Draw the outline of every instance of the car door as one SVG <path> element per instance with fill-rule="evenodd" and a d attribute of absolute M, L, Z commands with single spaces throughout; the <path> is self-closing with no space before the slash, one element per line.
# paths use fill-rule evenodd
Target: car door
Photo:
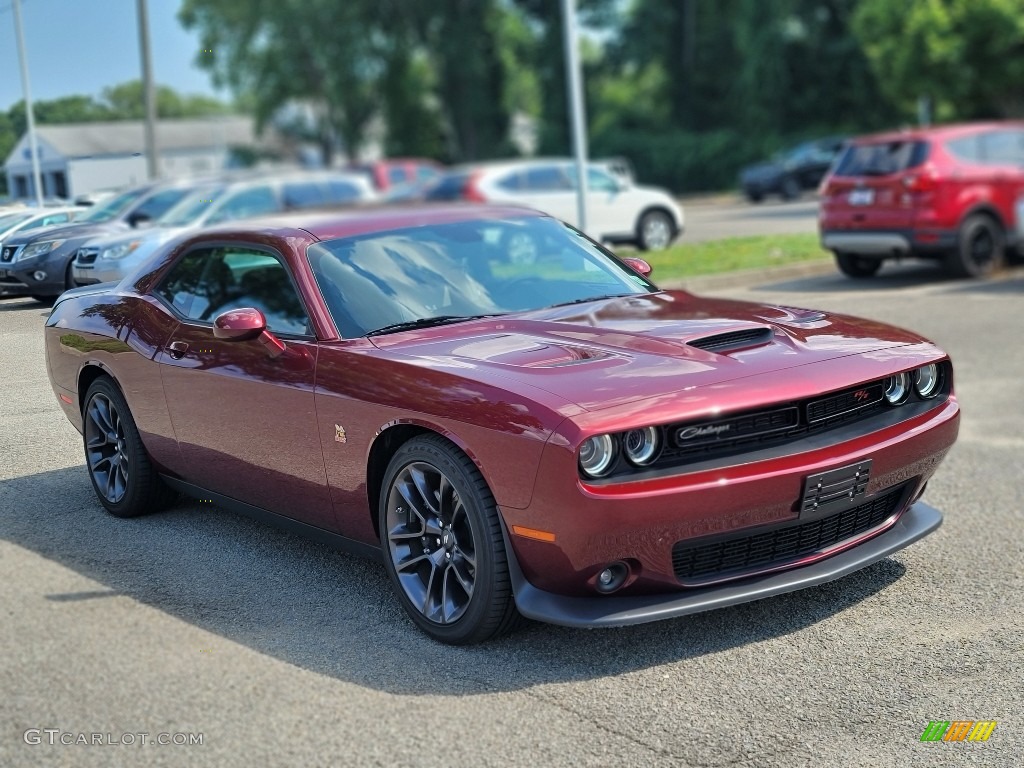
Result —
<path fill-rule="evenodd" d="M 643 194 L 632 188 L 625 188 L 608 173 L 601 169 L 590 167 L 587 172 L 587 233 L 596 239 L 616 235 L 625 236 L 635 232 L 642 202 L 637 199 Z M 573 206 L 576 207 L 576 168 L 568 165 L 565 170 L 571 181 L 573 193 Z"/>
<path fill-rule="evenodd" d="M 303 304 L 281 256 L 261 246 L 230 245 L 197 248 L 184 255 L 170 270 L 153 293 L 181 321 L 157 356 L 168 408 L 188 480 L 197 486 L 324 528 L 335 528 L 314 406 L 315 366 L 319 350 Z M 273 359 L 259 341 L 227 341 L 214 338 L 211 324 L 221 312 L 252 306 L 265 313 L 268 329 L 288 345 L 286 353 Z"/>

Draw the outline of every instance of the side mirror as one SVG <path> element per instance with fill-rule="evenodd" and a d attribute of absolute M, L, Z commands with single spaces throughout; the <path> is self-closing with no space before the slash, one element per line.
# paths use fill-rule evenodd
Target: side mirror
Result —
<path fill-rule="evenodd" d="M 214 321 L 213 330 L 215 338 L 230 341 L 244 341 L 258 338 L 266 329 L 266 319 L 258 309 L 246 307 L 225 312 L 217 316 Z"/>
<path fill-rule="evenodd" d="M 137 212 L 128 216 L 128 222 L 132 228 L 136 228 L 147 225 L 151 222 L 151 218 L 147 213 Z"/>
<path fill-rule="evenodd" d="M 623 258 L 622 261 L 633 270 L 645 277 L 649 277 L 653 271 L 652 267 L 646 260 L 638 258 Z"/>

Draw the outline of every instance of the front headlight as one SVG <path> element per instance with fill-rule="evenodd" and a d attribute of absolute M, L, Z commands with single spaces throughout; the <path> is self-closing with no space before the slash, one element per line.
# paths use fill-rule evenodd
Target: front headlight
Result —
<path fill-rule="evenodd" d="M 884 396 L 887 402 L 891 405 L 899 405 L 905 401 L 909 393 L 909 377 L 907 373 L 902 373 L 889 377 L 886 382 Z"/>
<path fill-rule="evenodd" d="M 34 243 L 24 248 L 18 256 L 17 260 L 20 261 L 26 259 L 43 255 L 61 246 L 65 242 L 62 240 L 56 240 L 52 241 L 46 241 Z"/>
<path fill-rule="evenodd" d="M 655 459 L 658 452 L 660 440 L 658 430 L 653 426 L 640 429 L 633 429 L 625 434 L 624 439 L 625 453 L 630 462 L 638 466 L 644 466 L 650 463 Z"/>
<path fill-rule="evenodd" d="M 919 396 L 924 399 L 928 399 L 933 397 L 938 394 L 940 381 L 940 374 L 937 364 L 930 364 L 917 369 L 914 374 L 915 384 L 915 388 Z"/>
<path fill-rule="evenodd" d="M 589 438 L 580 446 L 579 463 L 582 472 L 591 477 L 598 477 L 608 471 L 612 464 L 615 456 L 615 442 L 611 435 L 601 434 Z"/>
<path fill-rule="evenodd" d="M 141 240 L 121 243 L 107 248 L 102 251 L 99 258 L 107 260 L 114 260 L 123 258 L 129 255 L 139 247 Z"/>

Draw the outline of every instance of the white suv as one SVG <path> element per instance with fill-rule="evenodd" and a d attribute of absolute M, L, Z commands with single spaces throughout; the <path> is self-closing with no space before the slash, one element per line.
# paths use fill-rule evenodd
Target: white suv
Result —
<path fill-rule="evenodd" d="M 570 160 L 550 159 L 497 162 L 458 168 L 444 176 L 425 191 L 424 197 L 431 201 L 458 200 L 527 206 L 538 210 L 578 227 L 575 165 Z M 661 189 L 630 184 L 625 179 L 614 177 L 600 162 L 588 165 L 587 222 L 586 233 L 596 240 L 612 243 L 633 243 L 643 250 L 660 250 L 666 248 L 683 232 L 684 212 L 669 193 Z"/>

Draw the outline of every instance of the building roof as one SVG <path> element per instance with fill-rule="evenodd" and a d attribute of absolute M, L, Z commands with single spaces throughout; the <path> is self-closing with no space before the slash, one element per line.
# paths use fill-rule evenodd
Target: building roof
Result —
<path fill-rule="evenodd" d="M 77 158 L 93 156 L 133 154 L 144 152 L 144 121 L 122 121 L 77 123 L 37 126 L 36 135 L 66 157 Z M 252 144 L 257 142 L 253 119 L 248 117 L 232 115 L 231 116 L 185 119 L 162 119 L 157 122 L 156 137 L 158 152 Z"/>

